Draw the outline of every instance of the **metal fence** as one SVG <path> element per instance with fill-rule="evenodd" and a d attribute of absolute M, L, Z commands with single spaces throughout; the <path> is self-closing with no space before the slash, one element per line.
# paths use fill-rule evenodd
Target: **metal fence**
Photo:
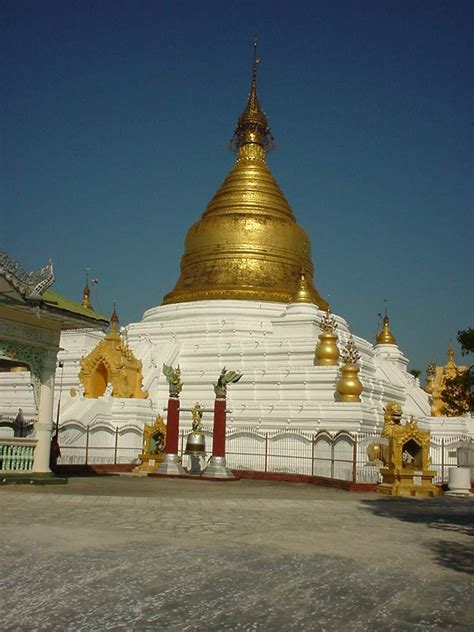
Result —
<path fill-rule="evenodd" d="M 323 430 L 313 434 L 296 430 L 289 431 L 259 432 L 251 429 L 226 432 L 226 459 L 228 467 L 234 470 L 247 470 L 263 472 L 275 472 L 323 477 L 347 481 L 375 483 L 380 480 L 379 466 L 371 462 L 368 455 L 368 446 L 381 441 L 380 435 L 364 433 L 352 433 L 344 431 L 333 434 Z M 86 431 L 70 445 L 62 444 L 60 434 L 61 454 L 58 464 L 76 464 L 137 463 L 141 447 L 141 438 L 137 432 L 130 433 L 118 428 L 98 433 Z M 456 442 L 469 439 L 465 436 L 457 435 L 448 438 L 432 437 L 430 447 L 432 469 L 436 471 L 435 482 L 446 482 L 449 468 L 457 465 Z M 185 454 L 187 431 L 180 431 L 179 451 L 184 465 L 188 466 L 188 458 Z M 212 454 L 212 429 L 204 428 L 207 455 Z"/>

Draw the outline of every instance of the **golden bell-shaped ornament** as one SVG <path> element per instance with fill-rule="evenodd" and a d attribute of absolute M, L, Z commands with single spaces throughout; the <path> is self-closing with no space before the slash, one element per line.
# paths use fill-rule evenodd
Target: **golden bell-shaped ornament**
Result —
<path fill-rule="evenodd" d="M 350 363 L 346 363 L 340 367 L 341 376 L 337 383 L 336 387 L 338 394 L 338 401 L 343 402 L 361 402 L 360 396 L 364 387 L 358 377 L 360 369 L 356 364 Z"/>
<path fill-rule="evenodd" d="M 192 456 L 205 456 L 206 452 L 205 447 L 205 437 L 203 433 L 199 431 L 193 431 L 188 435 L 187 440 L 185 454 Z"/>
<path fill-rule="evenodd" d="M 316 365 L 321 366 L 336 366 L 340 355 L 339 349 L 337 345 L 338 336 L 333 332 L 327 331 L 321 333 L 319 336 L 319 342 L 315 351 L 316 361 Z"/>

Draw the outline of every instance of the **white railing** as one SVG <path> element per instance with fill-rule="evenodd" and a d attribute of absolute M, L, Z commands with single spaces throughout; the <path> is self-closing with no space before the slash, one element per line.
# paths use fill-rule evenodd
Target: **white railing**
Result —
<path fill-rule="evenodd" d="M 343 431 L 333 434 L 323 430 L 313 434 L 296 430 L 287 431 L 261 432 L 251 429 L 227 431 L 226 444 L 226 459 L 228 467 L 235 470 L 247 470 L 263 472 L 275 472 L 313 476 L 356 482 L 377 483 L 380 479 L 379 466 L 370 462 L 367 451 L 370 445 L 381 440 L 380 435 L 365 433 L 352 433 Z M 141 447 L 135 432 L 133 437 L 135 445 L 131 444 L 131 433 L 122 433 L 118 428 L 113 432 L 103 432 L 100 437 L 86 431 L 80 439 L 76 436 L 75 445 L 61 445 L 61 455 L 57 464 L 76 464 L 137 463 Z M 457 455 L 453 445 L 466 437 L 460 435 L 447 438 L 431 437 L 430 453 L 432 469 L 436 471 L 435 483 L 447 481 L 449 468 L 457 465 Z M 185 465 L 188 457 L 184 454 L 188 431 L 180 431 L 179 451 Z M 212 449 L 212 430 L 205 428 L 204 432 L 206 441 L 206 451 L 209 457 Z"/>
<path fill-rule="evenodd" d="M 20 472 L 31 471 L 33 465 L 34 455 L 34 450 L 37 442 L 35 439 L 23 438 L 12 438 L 2 437 L 0 440 L 0 472 L 12 472 L 10 471 Z"/>

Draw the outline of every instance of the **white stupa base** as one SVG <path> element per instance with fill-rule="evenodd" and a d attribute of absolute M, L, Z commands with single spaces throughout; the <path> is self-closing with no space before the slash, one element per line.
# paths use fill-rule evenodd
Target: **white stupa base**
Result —
<path fill-rule="evenodd" d="M 226 461 L 225 457 L 212 456 L 210 460 L 209 464 L 203 472 L 202 475 L 207 478 L 230 479 L 236 478 L 233 474 L 231 470 L 226 467 Z"/>
<path fill-rule="evenodd" d="M 177 454 L 165 454 L 163 461 L 155 473 L 159 474 L 175 476 L 186 476 L 187 474 L 178 459 Z"/>
<path fill-rule="evenodd" d="M 265 440 L 265 433 L 306 433 L 310 436 L 324 430 L 333 435 L 341 431 L 380 434 L 384 420 L 384 408 L 389 400 L 401 404 L 405 416 L 412 415 L 435 436 L 443 437 L 447 446 L 451 440 L 474 436 L 474 419 L 469 416 L 455 419 L 431 418 L 429 398 L 418 382 L 406 369 L 406 360 L 396 345 L 373 345 L 367 340 L 353 336 L 361 357 L 359 378 L 364 386 L 360 403 L 337 402 L 336 384 L 339 376 L 339 366 L 315 366 L 315 350 L 324 313 L 314 305 L 232 300 L 215 300 L 166 305 L 147 310 L 141 321 L 127 326 L 123 333 L 126 342 L 143 364 L 143 388 L 150 393 L 148 400 L 113 398 L 110 388 L 98 399 L 85 398 L 78 377 L 81 358 L 89 353 L 104 336 L 101 332 L 63 332 L 58 358 L 64 362 L 61 379 L 56 380 L 54 410 L 60 397 L 60 441 L 63 464 L 83 463 L 87 445 L 88 463 L 137 463 L 142 447 L 144 425 L 154 423 L 158 415 L 163 416 L 168 402 L 169 388 L 162 370 L 163 364 L 180 365 L 184 384 L 180 399 L 180 427 L 184 432 L 192 429 L 191 409 L 198 400 L 205 411 L 203 425 L 212 428 L 212 413 L 215 397 L 213 386 L 223 367 L 244 373 L 243 378 L 229 389 L 227 427 L 230 433 L 241 433 L 242 442 L 247 445 L 246 433 L 260 433 L 260 440 Z M 14 419 L 20 407 L 26 420 L 34 418 L 35 410 L 30 373 L 0 373 L 0 414 L 5 419 Z M 336 315 L 339 348 L 345 344 L 349 336 L 347 322 Z M 182 475 L 184 471 L 177 460 L 163 462 L 162 468 L 171 475 Z"/>

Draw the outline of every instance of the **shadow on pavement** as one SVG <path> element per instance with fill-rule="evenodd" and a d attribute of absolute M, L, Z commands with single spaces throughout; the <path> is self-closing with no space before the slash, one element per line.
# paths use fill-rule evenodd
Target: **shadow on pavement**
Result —
<path fill-rule="evenodd" d="M 467 544 L 452 541 L 442 540 L 438 540 L 428 546 L 434 555 L 435 560 L 438 564 L 459 572 L 467 573 L 473 575 L 474 573 L 474 548 L 471 544 Z"/>
<path fill-rule="evenodd" d="M 433 529 L 459 534 L 463 536 L 474 536 L 474 504 L 468 500 L 455 501 L 447 500 L 381 499 L 361 501 L 361 505 L 367 510 L 378 516 L 395 519 L 406 522 L 421 524 Z M 456 571 L 474 574 L 474 543 L 441 539 L 427 544 L 433 554 L 436 562 L 441 565 Z"/>

